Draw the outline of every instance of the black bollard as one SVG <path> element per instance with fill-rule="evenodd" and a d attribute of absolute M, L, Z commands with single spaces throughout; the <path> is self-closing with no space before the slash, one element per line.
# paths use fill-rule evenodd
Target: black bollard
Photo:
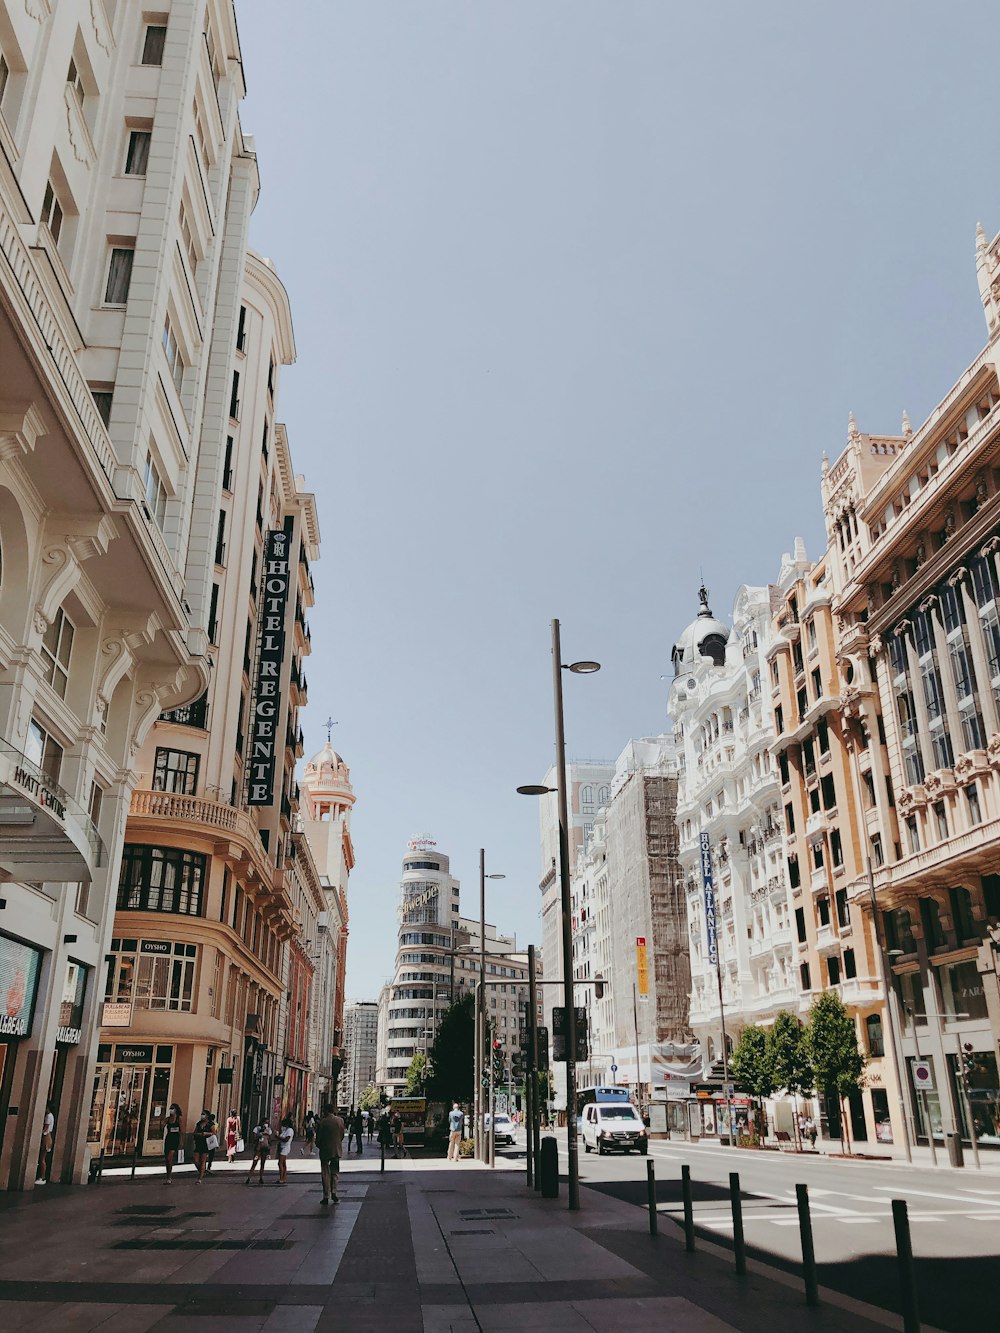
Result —
<path fill-rule="evenodd" d="M 539 1176 L 542 1198 L 559 1198 L 559 1168 L 557 1139 L 552 1135 L 547 1135 L 542 1139 L 541 1144 Z"/>
<path fill-rule="evenodd" d="M 657 1235 L 658 1223 L 655 1176 L 655 1163 L 651 1160 L 647 1160 L 646 1166 L 648 1207 L 649 1211 L 649 1230 L 651 1235 Z"/>
<path fill-rule="evenodd" d="M 385 1146 L 384 1142 L 380 1142 L 380 1172 L 385 1173 Z"/>
<path fill-rule="evenodd" d="M 796 1193 L 803 1261 L 803 1274 L 807 1305 L 814 1306 L 819 1303 L 817 1274 L 807 1188 L 806 1184 L 796 1184 Z"/>
<path fill-rule="evenodd" d="M 133 1149 L 130 1178 L 134 1180 L 136 1172 L 137 1158 L 138 1147 L 136 1143 Z"/>
<path fill-rule="evenodd" d="M 907 1209 L 905 1200 L 891 1200 L 897 1252 L 897 1260 L 900 1283 L 904 1333 L 920 1333 L 921 1325 Z"/>
<path fill-rule="evenodd" d="M 685 1247 L 688 1252 L 693 1252 L 695 1248 L 695 1240 L 693 1214 L 693 1207 L 691 1187 L 690 1169 L 689 1165 L 682 1165 L 682 1191 L 685 1239 Z"/>
<path fill-rule="evenodd" d="M 729 1174 L 731 1203 L 733 1223 L 733 1239 L 735 1266 L 735 1270 L 738 1275 L 746 1275 L 746 1264 L 741 1195 L 739 1174 L 734 1172 Z"/>

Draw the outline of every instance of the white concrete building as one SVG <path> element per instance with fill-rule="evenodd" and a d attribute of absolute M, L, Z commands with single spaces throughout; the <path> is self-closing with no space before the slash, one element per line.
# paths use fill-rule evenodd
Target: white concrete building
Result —
<path fill-rule="evenodd" d="M 735 599 L 732 630 L 712 616 L 704 588 L 698 616 L 680 637 L 673 651 L 674 676 L 667 705 L 680 758 L 677 818 L 680 835 L 679 853 L 687 897 L 691 969 L 690 1025 L 703 1046 L 706 1068 L 722 1058 L 722 1042 L 716 970 L 709 962 L 700 853 L 700 834 L 709 834 L 714 871 L 718 940 L 729 1046 L 734 1045 L 744 1024 L 768 1022 L 780 1008 L 798 1009 L 789 894 L 784 856 L 780 777 L 768 747 L 775 741 L 769 698 L 767 652 L 771 637 L 771 597 L 769 588 L 743 586 Z"/>
<path fill-rule="evenodd" d="M 57 1106 L 56 1148 L 47 1169 L 52 1179 L 80 1180 L 86 1173 L 85 1141 L 106 953 L 110 940 L 126 815 L 137 780 L 136 757 L 160 711 L 184 707 L 207 687 L 213 558 L 248 223 L 258 184 L 252 142 L 243 136 L 236 111 L 244 89 L 234 7 L 228 0 L 166 0 L 153 15 L 134 4 L 0 0 L 0 807 L 0 867 L 4 877 L 0 967 L 11 993 L 0 1041 L 0 1186 L 29 1188 L 36 1175 L 40 1126 L 47 1098 Z"/>
<path fill-rule="evenodd" d="M 338 1092 L 338 1103 L 345 1106 L 355 1106 L 368 1087 L 376 1084 L 378 1009 L 377 1001 L 362 1001 L 348 1004 L 345 1011 L 343 1044 L 344 1058 Z"/>

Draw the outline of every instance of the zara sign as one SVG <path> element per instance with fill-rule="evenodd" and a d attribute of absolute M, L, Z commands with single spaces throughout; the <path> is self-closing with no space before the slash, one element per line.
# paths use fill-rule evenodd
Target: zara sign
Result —
<path fill-rule="evenodd" d="M 291 543 L 291 529 L 273 529 L 268 532 L 265 545 L 262 596 L 262 613 L 257 665 L 255 677 L 250 741 L 248 803 L 253 806 L 268 805 L 273 801 L 276 760 L 280 736 L 278 726 L 281 670 L 285 648 L 285 620 L 291 575 L 289 554 Z"/>

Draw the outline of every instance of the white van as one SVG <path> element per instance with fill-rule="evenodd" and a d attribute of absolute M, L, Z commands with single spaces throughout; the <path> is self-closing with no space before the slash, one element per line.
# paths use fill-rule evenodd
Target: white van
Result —
<path fill-rule="evenodd" d="M 600 1154 L 615 1150 L 626 1152 L 635 1150 L 646 1156 L 648 1149 L 647 1131 L 638 1112 L 632 1104 L 618 1101 L 610 1103 L 590 1103 L 584 1107 L 581 1132 L 586 1153 L 595 1150 Z"/>

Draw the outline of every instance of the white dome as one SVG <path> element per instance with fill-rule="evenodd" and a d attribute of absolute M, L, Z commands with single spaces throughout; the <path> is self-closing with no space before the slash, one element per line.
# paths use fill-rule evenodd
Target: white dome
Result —
<path fill-rule="evenodd" d="M 696 665 L 702 657 L 711 657 L 717 666 L 723 665 L 725 658 L 725 647 L 730 635 L 730 629 L 713 615 L 709 607 L 707 590 L 703 585 L 699 590 L 701 605 L 697 618 L 688 625 L 674 644 L 671 655 L 675 676 Z"/>

